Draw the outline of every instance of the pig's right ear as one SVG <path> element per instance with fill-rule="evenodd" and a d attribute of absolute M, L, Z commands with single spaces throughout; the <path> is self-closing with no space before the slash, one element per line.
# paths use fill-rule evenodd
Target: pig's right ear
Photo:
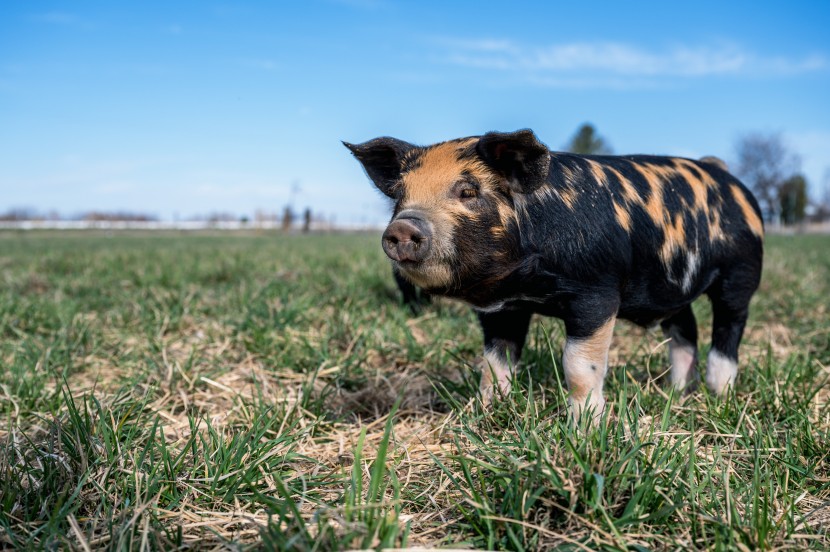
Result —
<path fill-rule="evenodd" d="M 395 187 L 400 178 L 404 156 L 416 146 L 391 137 L 381 137 L 359 144 L 343 143 L 361 163 L 367 175 L 374 183 L 379 190 L 391 198 L 396 199 Z"/>
<path fill-rule="evenodd" d="M 507 185 L 512 191 L 520 193 L 529 193 L 540 187 L 547 181 L 550 165 L 550 152 L 546 145 L 541 142 L 531 130 L 525 129 L 510 133 L 490 132 L 481 137 L 477 145 L 477 150 L 482 159 L 505 178 Z"/>

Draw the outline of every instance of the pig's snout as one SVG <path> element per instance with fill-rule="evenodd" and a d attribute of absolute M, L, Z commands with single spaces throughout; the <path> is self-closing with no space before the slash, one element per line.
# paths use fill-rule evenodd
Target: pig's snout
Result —
<path fill-rule="evenodd" d="M 385 253 L 393 260 L 400 262 L 421 262 L 428 256 L 431 244 L 431 234 L 428 224 L 423 220 L 419 218 L 400 217 L 389 224 L 382 236 L 382 245 Z"/>

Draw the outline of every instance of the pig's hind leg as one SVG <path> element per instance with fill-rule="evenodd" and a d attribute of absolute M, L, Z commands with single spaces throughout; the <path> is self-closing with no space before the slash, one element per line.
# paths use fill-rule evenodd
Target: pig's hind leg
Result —
<path fill-rule="evenodd" d="M 733 269 L 722 276 L 706 292 L 711 301 L 713 313 L 712 346 L 707 359 L 706 382 L 710 390 L 718 394 L 723 394 L 729 386 L 734 386 L 738 368 L 738 350 L 748 316 L 749 303 L 760 279 L 760 270 L 750 266 L 744 269 Z"/>
<path fill-rule="evenodd" d="M 696 366 L 697 360 L 697 345 L 698 335 L 696 321 L 690 304 L 660 323 L 665 335 L 671 339 L 669 343 L 670 371 L 670 383 L 675 389 L 682 391 L 695 382 L 697 378 Z"/>

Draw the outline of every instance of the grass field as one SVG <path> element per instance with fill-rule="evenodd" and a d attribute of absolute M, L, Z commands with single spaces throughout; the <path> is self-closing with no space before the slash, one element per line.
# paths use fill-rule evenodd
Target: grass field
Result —
<path fill-rule="evenodd" d="M 488 409 L 475 400 L 476 381 L 471 369 L 480 353 L 481 337 L 473 314 L 461 304 L 438 300 L 415 317 L 397 303 L 396 290 L 377 236 L 202 235 L 0 232 L 0 547 L 63 549 L 327 549 L 450 545 L 491 549 L 649 550 L 830 548 L 830 237 L 769 237 L 763 283 L 755 299 L 744 343 L 737 391 L 721 401 L 702 388 L 684 397 L 668 395 L 656 379 L 666 368 L 667 345 L 661 336 L 618 323 L 607 384 L 609 407 L 598 429 L 583 431 L 570 426 L 561 385 L 562 324 L 552 319 L 535 319 L 521 372 L 509 397 Z M 709 336 L 708 302 L 695 304 L 703 336 Z"/>

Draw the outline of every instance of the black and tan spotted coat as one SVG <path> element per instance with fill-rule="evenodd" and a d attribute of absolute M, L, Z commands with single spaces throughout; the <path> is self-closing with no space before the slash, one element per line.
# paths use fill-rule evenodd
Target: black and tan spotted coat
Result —
<path fill-rule="evenodd" d="M 759 283 L 762 261 L 763 226 L 755 199 L 718 158 L 690 159 L 654 156 L 590 156 L 551 152 L 529 129 L 512 133 L 493 133 L 420 147 L 392 138 L 380 138 L 358 145 L 347 144 L 378 188 L 396 202 L 393 216 L 382 242 L 398 273 L 430 293 L 463 299 L 477 309 L 484 334 L 486 363 L 481 382 L 484 394 L 506 389 L 513 365 L 519 360 L 532 313 L 563 318 L 568 335 L 562 360 L 576 414 L 586 407 L 603 408 L 602 385 L 614 323 L 619 317 L 645 326 L 659 323 L 670 338 L 671 384 L 684 389 L 695 377 L 697 330 L 690 303 L 704 293 L 711 299 L 713 310 L 712 349 L 708 356 L 706 382 L 718 394 L 735 382 L 739 346 L 750 300 Z"/>

